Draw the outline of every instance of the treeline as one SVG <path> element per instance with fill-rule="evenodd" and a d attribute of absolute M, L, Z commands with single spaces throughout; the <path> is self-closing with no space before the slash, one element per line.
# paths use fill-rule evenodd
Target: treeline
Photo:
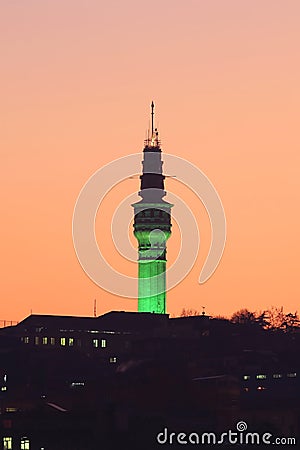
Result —
<path fill-rule="evenodd" d="M 229 318 L 222 316 L 214 316 L 211 318 L 222 320 L 226 320 L 229 322 L 245 325 L 256 325 L 266 330 L 275 331 L 281 331 L 287 333 L 298 331 L 300 331 L 300 319 L 297 311 L 293 313 L 289 312 L 285 313 L 283 307 L 277 307 L 273 306 L 265 311 L 249 311 L 248 309 L 244 308 L 237 311 Z M 180 315 L 181 317 L 194 316 L 204 314 L 194 309 L 183 309 Z"/>

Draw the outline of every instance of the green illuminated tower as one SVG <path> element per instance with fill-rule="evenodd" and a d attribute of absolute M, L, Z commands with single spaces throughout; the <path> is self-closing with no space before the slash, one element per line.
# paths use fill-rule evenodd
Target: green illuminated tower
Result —
<path fill-rule="evenodd" d="M 138 242 L 138 276 L 139 280 L 138 289 L 138 311 L 156 313 L 162 314 L 166 313 L 166 242 L 171 234 L 171 209 L 173 205 L 163 200 L 163 197 L 167 194 L 164 190 L 164 181 L 165 177 L 162 171 L 161 151 L 157 128 L 154 129 L 154 105 L 152 101 L 151 108 L 151 136 L 146 139 L 143 151 L 143 171 L 140 177 L 141 181 L 141 189 L 138 193 L 142 200 L 132 205 L 134 209 L 134 234 Z"/>

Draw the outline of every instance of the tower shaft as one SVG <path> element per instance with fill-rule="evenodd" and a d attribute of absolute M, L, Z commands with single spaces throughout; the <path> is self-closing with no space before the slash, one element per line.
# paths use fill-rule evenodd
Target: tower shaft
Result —
<path fill-rule="evenodd" d="M 144 156 L 143 161 L 143 172 L 141 176 L 141 189 L 139 194 L 142 198 L 142 200 L 132 205 L 134 209 L 134 234 L 138 242 L 138 276 L 139 280 L 138 291 L 138 312 L 166 313 L 166 242 L 171 234 L 171 204 L 162 199 L 167 194 L 164 190 L 164 177 L 162 168 L 161 151 L 157 129 L 153 130 L 153 125 L 151 139 L 146 139 L 143 151 Z M 151 107 L 152 111 L 152 124 L 153 124 L 153 113 L 154 105 L 152 101 Z"/>

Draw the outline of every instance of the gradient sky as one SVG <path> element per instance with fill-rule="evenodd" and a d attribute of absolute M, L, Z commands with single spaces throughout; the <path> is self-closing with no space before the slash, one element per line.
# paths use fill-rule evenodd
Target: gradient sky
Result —
<path fill-rule="evenodd" d="M 274 305 L 293 312 L 299 308 L 300 150 L 299 108 L 300 102 L 300 2 L 296 0 L 215 0 L 111 1 L 89 0 L 15 0 L 0 3 L 1 85 L 0 119 L 1 171 L 1 301 L 0 320 L 21 320 L 30 313 L 50 314 L 93 315 L 93 298 L 97 298 L 98 315 L 110 310 L 136 310 L 137 301 L 115 297 L 97 287 L 86 275 L 78 263 L 72 243 L 72 215 L 76 199 L 83 185 L 96 170 L 116 158 L 142 150 L 151 99 L 155 100 L 163 150 L 191 161 L 205 173 L 216 187 L 224 205 L 228 227 L 226 248 L 218 269 L 209 281 L 199 286 L 197 279 L 209 248 L 210 228 L 204 208 L 194 195 L 173 179 L 167 179 L 166 188 L 186 200 L 198 220 L 202 240 L 200 252 L 195 267 L 182 283 L 168 294 L 168 313 L 179 314 L 184 307 L 200 310 L 204 304 L 208 314 L 230 315 L 238 309 L 262 310 Z M 123 262 L 110 241 L 110 218 L 122 197 L 138 190 L 138 180 L 127 180 L 106 198 L 97 216 L 98 240 L 110 262 L 134 275 L 137 267 Z M 179 248 L 178 230 L 175 225 L 169 244 L 170 264 Z"/>

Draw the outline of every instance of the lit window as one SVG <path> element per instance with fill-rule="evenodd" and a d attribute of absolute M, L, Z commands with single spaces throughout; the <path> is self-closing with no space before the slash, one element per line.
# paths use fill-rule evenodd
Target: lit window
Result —
<path fill-rule="evenodd" d="M 256 379 L 265 379 L 268 377 L 264 374 L 258 374 L 260 375 L 256 375 Z"/>
<path fill-rule="evenodd" d="M 245 380 L 249 380 L 250 379 L 250 375 L 244 375 L 243 378 Z"/>
<path fill-rule="evenodd" d="M 104 348 L 105 348 L 107 343 L 106 339 L 101 339 L 101 347 Z"/>
<path fill-rule="evenodd" d="M 6 391 L 7 389 L 7 387 L 6 386 L 2 386 L 1 389 L 1 391 Z"/>
<path fill-rule="evenodd" d="M 73 346 L 74 344 L 74 338 L 69 338 L 69 346 Z"/>
<path fill-rule="evenodd" d="M 12 437 L 3 437 L 3 448 L 6 450 L 12 450 L 13 446 L 12 448 Z"/>
<path fill-rule="evenodd" d="M 50 343 L 51 345 L 55 345 L 55 338 L 53 337 L 50 338 Z"/>
<path fill-rule="evenodd" d="M 35 337 L 35 345 L 39 345 L 39 337 Z"/>
<path fill-rule="evenodd" d="M 93 339 L 93 347 L 98 348 L 99 343 L 98 340 L 99 339 Z"/>
<path fill-rule="evenodd" d="M 282 378 L 282 374 L 273 374 L 273 378 L 275 379 L 279 379 Z"/>
<path fill-rule="evenodd" d="M 117 362 L 117 358 L 115 357 L 110 357 L 109 362 L 112 363 L 116 363 Z"/>
<path fill-rule="evenodd" d="M 61 346 L 65 346 L 66 344 L 66 339 L 67 338 L 64 337 L 60 338 L 60 344 Z"/>
<path fill-rule="evenodd" d="M 24 343 L 28 344 L 29 342 L 29 337 L 24 337 Z"/>
<path fill-rule="evenodd" d="M 23 437 L 22 439 L 21 437 L 21 450 L 30 450 L 30 442 L 28 438 L 27 437 Z"/>
<path fill-rule="evenodd" d="M 48 341 L 48 338 L 47 337 L 43 337 L 42 339 L 42 343 L 45 345 L 47 345 Z"/>
<path fill-rule="evenodd" d="M 296 373 L 296 372 L 292 373 L 288 373 L 287 376 L 289 378 L 295 378 L 297 374 Z"/>
<path fill-rule="evenodd" d="M 262 386 L 258 386 L 257 389 L 258 391 L 262 391 L 266 389 L 266 387 Z"/>

